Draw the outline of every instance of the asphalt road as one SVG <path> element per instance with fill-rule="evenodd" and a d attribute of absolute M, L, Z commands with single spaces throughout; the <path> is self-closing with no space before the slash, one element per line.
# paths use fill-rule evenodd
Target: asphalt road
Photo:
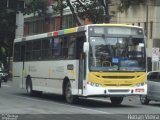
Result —
<path fill-rule="evenodd" d="M 34 118 L 34 120 L 42 120 L 40 119 L 49 120 L 53 119 L 56 120 L 62 119 L 65 120 L 99 120 L 142 120 L 149 120 L 149 116 L 151 120 L 159 120 L 160 118 L 160 102 L 152 102 L 151 101 L 149 105 L 141 105 L 140 101 L 138 96 L 132 96 L 124 98 L 124 100 L 121 105 L 112 105 L 109 99 L 107 98 L 93 98 L 87 99 L 81 98 L 77 103 L 73 104 L 68 104 L 63 100 L 62 96 L 46 93 L 39 97 L 29 97 L 24 89 L 21 89 L 14 86 L 11 81 L 10 81 L 6 83 L 2 83 L 2 88 L 0 88 L 0 115 L 1 113 L 0 119 L 7 120 L 6 118 L 10 118 L 8 119 L 11 120 L 15 119 L 16 120 L 29 120 Z"/>

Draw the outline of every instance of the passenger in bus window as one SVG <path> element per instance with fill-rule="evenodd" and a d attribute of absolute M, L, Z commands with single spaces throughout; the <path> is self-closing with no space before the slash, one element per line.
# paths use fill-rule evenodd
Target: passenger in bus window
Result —
<path fill-rule="evenodd" d="M 53 47 L 54 51 L 54 55 L 56 56 L 60 56 L 61 55 L 62 43 L 62 39 L 55 38 L 54 41 L 54 49 Z"/>
<path fill-rule="evenodd" d="M 69 41 L 68 50 L 68 55 L 69 59 L 73 58 L 75 50 L 75 38 L 76 37 L 73 36 L 69 37 Z"/>

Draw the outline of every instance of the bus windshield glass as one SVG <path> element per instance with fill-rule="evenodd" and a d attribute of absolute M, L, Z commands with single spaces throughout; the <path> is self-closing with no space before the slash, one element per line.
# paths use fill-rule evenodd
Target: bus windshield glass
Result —
<path fill-rule="evenodd" d="M 89 40 L 90 44 L 89 61 L 89 66 L 91 71 L 145 71 L 146 66 L 145 65 L 146 61 L 145 57 L 146 57 L 145 51 L 144 38 L 132 37 L 110 37 L 100 36 L 92 37 L 90 36 Z"/>

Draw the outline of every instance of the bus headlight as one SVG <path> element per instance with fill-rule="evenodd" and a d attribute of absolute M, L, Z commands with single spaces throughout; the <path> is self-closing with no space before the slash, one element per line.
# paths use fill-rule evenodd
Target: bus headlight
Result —
<path fill-rule="evenodd" d="M 100 87 L 101 85 L 97 83 L 89 82 L 87 83 L 90 85 L 96 87 Z"/>
<path fill-rule="evenodd" d="M 134 86 L 138 87 L 143 86 L 147 83 L 145 82 L 141 83 L 139 83 Z"/>
<path fill-rule="evenodd" d="M 98 87 L 101 85 L 96 83 L 95 86 Z"/>

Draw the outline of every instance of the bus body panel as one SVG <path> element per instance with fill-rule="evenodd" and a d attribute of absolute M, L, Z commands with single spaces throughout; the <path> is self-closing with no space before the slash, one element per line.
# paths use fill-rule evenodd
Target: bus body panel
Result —
<path fill-rule="evenodd" d="M 23 66 L 22 68 L 23 64 L 22 62 L 13 62 L 13 69 L 12 67 L 13 71 L 13 82 L 15 86 L 23 88 L 22 86 L 23 84 L 22 78 L 23 74 L 22 76 L 23 72 L 23 68 L 22 70 Z"/>
<path fill-rule="evenodd" d="M 25 62 L 24 65 L 24 81 L 25 82 L 21 83 L 21 87 L 22 85 L 24 89 L 26 85 L 26 80 L 27 76 L 31 76 L 30 77 L 32 81 L 33 90 L 49 92 L 58 94 L 62 94 L 62 87 L 64 78 L 66 77 L 70 80 L 73 91 L 72 89 L 73 92 L 74 90 L 73 94 L 78 94 L 78 88 L 77 90 L 78 82 L 78 69 L 79 65 L 78 60 L 70 60 L 63 62 L 65 61 L 62 60 L 58 61 L 43 61 L 29 62 Z M 66 67 L 73 67 L 73 69 L 72 70 L 68 68 Z M 19 81 L 22 81 L 22 76 L 21 74 L 21 80 Z M 17 71 L 19 71 L 18 69 Z M 18 67 L 18 64 L 17 65 Z"/>

